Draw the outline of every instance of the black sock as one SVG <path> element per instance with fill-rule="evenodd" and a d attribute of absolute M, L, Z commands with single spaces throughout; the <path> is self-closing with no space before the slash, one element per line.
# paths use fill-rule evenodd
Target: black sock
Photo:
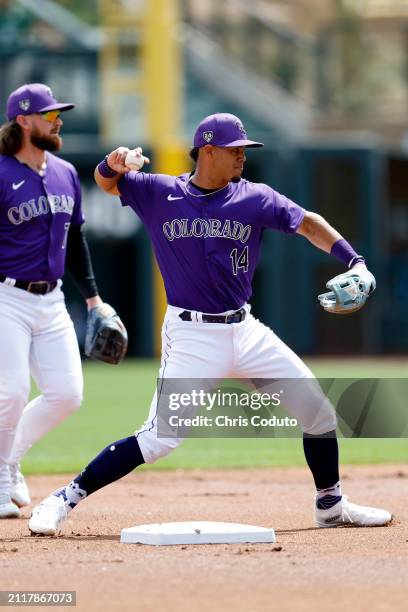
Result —
<path fill-rule="evenodd" d="M 303 445 L 305 457 L 314 479 L 315 484 L 317 489 L 324 489 L 332 487 L 339 481 L 339 457 L 338 444 L 335 430 L 318 436 L 304 433 L 303 440 Z"/>
<path fill-rule="evenodd" d="M 79 489 L 85 492 L 87 496 L 107 485 L 121 478 L 130 472 L 138 466 L 144 463 L 144 459 L 140 450 L 136 437 L 133 435 L 115 442 L 108 446 L 96 457 L 90 462 L 87 466 L 73 481 Z"/>

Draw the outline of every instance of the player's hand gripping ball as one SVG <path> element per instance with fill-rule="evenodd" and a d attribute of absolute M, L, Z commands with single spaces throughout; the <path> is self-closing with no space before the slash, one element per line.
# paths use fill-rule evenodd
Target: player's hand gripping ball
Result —
<path fill-rule="evenodd" d="M 149 164 L 149 159 L 142 155 L 142 147 L 138 147 L 131 150 L 127 153 L 125 160 L 125 166 L 129 168 L 134 171 L 138 171 L 141 170 L 145 162 Z"/>
<path fill-rule="evenodd" d="M 339 275 L 328 281 L 326 287 L 331 291 L 319 295 L 318 298 L 320 304 L 327 312 L 335 314 L 350 314 L 362 308 L 368 297 L 376 289 L 376 282 L 374 276 L 363 266 L 357 266 L 346 272 Z"/>
<path fill-rule="evenodd" d="M 128 337 L 126 329 L 124 325 L 114 309 L 109 304 L 103 303 L 102 305 L 92 308 L 88 313 L 86 329 L 85 350 L 85 354 L 93 359 L 111 364 L 118 364 L 124 357 L 126 353 L 128 344 Z"/>

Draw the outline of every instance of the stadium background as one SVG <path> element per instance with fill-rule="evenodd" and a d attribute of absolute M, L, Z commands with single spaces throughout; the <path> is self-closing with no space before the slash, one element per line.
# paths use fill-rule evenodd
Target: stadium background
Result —
<path fill-rule="evenodd" d="M 147 1 L 95 0 L 84 3 L 74 0 L 0 0 L 0 102 L 3 109 L 10 90 L 29 80 L 48 82 L 58 97 L 75 101 L 76 110 L 64 116 L 64 156 L 77 166 L 83 185 L 88 234 L 101 294 L 118 308 L 130 331 L 130 356 L 155 356 L 164 300 L 147 237 L 137 218 L 100 193 L 93 182 L 92 169 L 107 151 L 119 145 L 142 145 L 152 158 L 152 171 L 180 172 L 189 167 L 187 152 L 194 127 L 204 115 L 219 111 L 235 112 L 242 118 L 252 138 L 266 142 L 265 150 L 249 152 L 245 177 L 270 184 L 304 206 L 322 214 L 362 252 L 378 280 L 378 291 L 363 312 L 340 320 L 320 311 L 316 298 L 328 278 L 341 271 L 341 266 L 300 239 L 267 233 L 254 285 L 253 310 L 297 352 L 306 355 L 406 354 L 408 344 L 408 84 L 407 34 L 408 10 L 404 2 L 379 0 L 314 0 L 312 12 L 308 0 L 242 2 L 154 0 Z M 68 304 L 82 342 L 86 312 L 78 294 L 66 278 Z"/>
<path fill-rule="evenodd" d="M 321 311 L 316 299 L 326 280 L 343 268 L 298 237 L 266 233 L 254 287 L 253 310 L 301 355 L 319 378 L 407 378 L 408 319 L 408 6 L 406 0 L 41 0 L 0 0 L 0 105 L 4 109 L 8 93 L 25 81 L 47 81 L 59 98 L 76 102 L 76 109 L 64 116 L 64 156 L 75 163 L 81 175 L 89 238 L 102 297 L 117 307 L 130 332 L 130 357 L 118 367 L 84 361 L 85 393 L 83 408 L 33 446 L 22 463 L 35 504 L 82 469 L 104 446 L 133 432 L 144 420 L 158 373 L 158 336 L 164 296 L 146 235 L 136 216 L 97 189 L 92 178 L 94 165 L 114 146 L 141 144 L 152 159 L 152 171 L 180 172 L 189 167 L 187 153 L 194 127 L 205 114 L 229 110 L 241 116 L 252 138 L 266 142 L 265 150 L 249 152 L 245 177 L 269 183 L 306 207 L 324 214 L 367 258 L 379 287 L 360 314 L 336 318 Z M 78 610 L 219 610 L 276 610 L 300 612 L 324 608 L 331 610 L 405 610 L 407 597 L 406 568 L 407 516 L 406 492 L 408 435 L 406 426 L 399 439 L 339 439 L 343 482 L 352 501 L 391 509 L 397 518 L 391 528 L 318 530 L 311 527 L 312 482 L 298 439 L 190 439 L 156 465 L 144 467 L 89 497 L 64 525 L 64 537 L 51 540 L 28 537 L 27 522 L 32 506 L 23 510 L 21 521 L 0 521 L 0 570 L 2 589 L 76 589 Z M 276 528 L 279 546 L 162 547 L 122 547 L 117 538 L 123 526 L 194 518 L 262 524 Z M 68 279 L 64 280 L 67 300 L 81 343 L 84 335 L 85 305 Z M 395 415 L 395 392 L 384 404 L 384 415 Z"/>

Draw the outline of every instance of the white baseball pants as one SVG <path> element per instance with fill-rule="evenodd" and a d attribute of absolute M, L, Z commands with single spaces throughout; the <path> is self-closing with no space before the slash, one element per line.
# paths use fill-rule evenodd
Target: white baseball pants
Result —
<path fill-rule="evenodd" d="M 242 322 L 231 324 L 206 323 L 200 322 L 202 313 L 194 313 L 194 321 L 182 321 L 179 316 L 183 309 L 169 306 L 166 313 L 162 329 L 162 354 L 159 378 L 219 379 L 226 378 L 283 379 L 300 378 L 312 380 L 302 388 L 302 394 L 297 393 L 290 403 L 290 413 L 298 422 L 305 433 L 318 435 L 334 430 L 336 426 L 336 415 L 331 403 L 324 397 L 313 374 L 300 358 L 279 339 L 273 331 L 249 314 L 250 307 L 246 306 L 248 314 Z M 153 463 L 159 458 L 168 454 L 182 442 L 183 438 L 157 438 L 157 393 L 156 391 L 151 404 L 148 419 L 135 434 L 146 463 Z"/>
<path fill-rule="evenodd" d="M 59 284 L 52 292 L 43 296 L 32 294 L 24 290 L 0 283 L 0 492 L 9 492 L 10 484 L 7 463 L 18 463 L 21 458 L 34 443 L 81 405 L 83 384 L 81 361 L 77 340 L 72 321 L 66 309 L 64 297 Z M 26 405 L 30 388 L 30 372 L 42 393 Z"/>

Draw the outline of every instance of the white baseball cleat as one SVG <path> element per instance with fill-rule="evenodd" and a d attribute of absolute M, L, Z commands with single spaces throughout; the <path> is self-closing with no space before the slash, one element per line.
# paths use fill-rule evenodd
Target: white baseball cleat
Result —
<path fill-rule="evenodd" d="M 0 518 L 17 518 L 21 515 L 18 507 L 11 499 L 10 495 L 7 493 L 0 493 Z"/>
<path fill-rule="evenodd" d="M 24 477 L 20 470 L 20 464 L 9 464 L 9 470 L 12 483 L 10 494 L 12 500 L 19 508 L 29 505 L 31 501 L 30 497 L 29 490 Z"/>
<path fill-rule="evenodd" d="M 371 507 L 367 507 L 354 504 L 348 501 L 348 497 L 343 495 L 341 500 L 331 508 L 327 509 L 320 509 L 316 507 L 316 500 L 315 503 L 315 520 L 317 525 L 322 528 L 330 528 L 345 525 L 353 525 L 357 527 L 364 527 L 385 526 L 392 520 L 392 516 L 390 512 L 382 509 Z"/>
<path fill-rule="evenodd" d="M 42 501 L 39 505 L 34 508 L 28 525 L 32 535 L 55 535 L 59 533 L 61 524 L 67 516 L 69 510 L 67 502 L 60 496 L 50 495 Z"/>

